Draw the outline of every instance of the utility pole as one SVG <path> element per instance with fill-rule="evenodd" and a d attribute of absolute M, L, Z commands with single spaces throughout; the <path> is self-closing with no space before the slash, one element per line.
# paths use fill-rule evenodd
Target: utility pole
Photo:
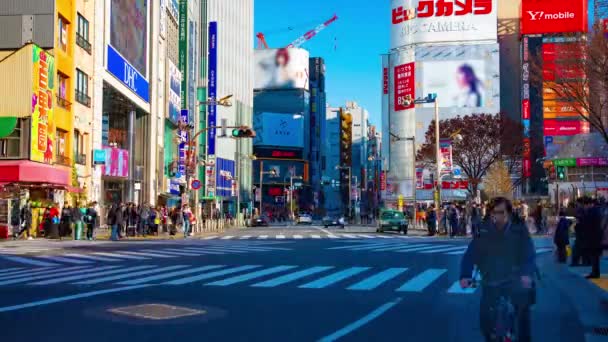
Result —
<path fill-rule="evenodd" d="M 437 99 L 434 99 L 434 110 L 435 130 L 436 164 L 436 178 L 437 184 L 435 188 L 436 192 L 434 198 L 437 212 L 439 212 L 441 203 L 441 186 L 440 182 L 441 166 L 441 161 L 440 140 L 439 136 L 440 132 L 439 123 L 439 107 Z"/>
<path fill-rule="evenodd" d="M 262 214 L 262 209 L 263 191 L 263 174 L 264 176 L 263 167 L 263 161 L 260 161 L 260 186 L 259 190 L 260 196 L 259 211 L 259 215 L 261 218 Z"/>

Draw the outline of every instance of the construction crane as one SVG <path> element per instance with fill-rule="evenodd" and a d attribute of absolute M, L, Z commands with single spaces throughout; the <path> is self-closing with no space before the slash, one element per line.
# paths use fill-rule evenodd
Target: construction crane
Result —
<path fill-rule="evenodd" d="M 287 46 L 286 48 L 297 48 L 299 47 L 312 38 L 327 27 L 338 19 L 337 15 L 334 14 L 334 16 L 328 20 L 302 35 Z M 269 48 L 264 35 L 261 31 L 255 35 L 258 39 L 258 44 L 257 42 L 258 49 L 267 49 Z"/>

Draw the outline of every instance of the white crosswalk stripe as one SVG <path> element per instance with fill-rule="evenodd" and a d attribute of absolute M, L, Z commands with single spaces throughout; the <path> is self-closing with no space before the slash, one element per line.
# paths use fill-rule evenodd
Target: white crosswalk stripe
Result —
<path fill-rule="evenodd" d="M 474 293 L 475 289 L 461 289 L 457 280 L 449 283 L 449 288 L 441 286 L 448 286 L 445 281 L 448 269 L 418 269 L 414 270 L 402 267 L 386 268 L 380 267 L 354 266 L 350 267 L 325 265 L 315 266 L 280 265 L 276 266 L 246 265 L 235 266 L 217 265 L 194 266 L 183 264 L 166 266 L 150 265 L 124 266 L 115 264 L 101 267 L 74 266 L 69 268 L 35 269 L 15 269 L 0 276 L 0 286 L 16 285 L 37 286 L 63 284 L 62 286 L 75 285 L 98 285 L 103 286 L 126 285 L 160 285 L 173 286 L 193 284 L 215 287 L 243 286 L 263 289 L 268 288 L 288 287 L 296 291 L 307 291 L 328 289 L 350 291 L 380 291 L 419 293 L 426 291 L 441 291 L 451 294 L 460 294 L 465 295 Z"/>
<path fill-rule="evenodd" d="M 241 236 L 240 239 L 247 239 L 251 238 L 251 235 L 243 235 L 245 236 Z"/>
<path fill-rule="evenodd" d="M 238 236 L 234 235 L 222 236 L 211 236 L 203 237 L 202 240 L 230 240 L 234 239 L 241 240 L 251 240 L 255 239 L 260 240 L 273 239 L 277 240 L 288 239 L 340 239 L 344 238 L 355 239 L 374 239 L 379 238 L 386 239 L 403 238 L 403 236 L 394 235 L 396 236 L 376 234 L 340 234 L 328 233 L 326 234 L 294 234 L 290 235 L 286 234 L 278 234 L 273 236 L 269 235 L 246 235 Z"/>
<path fill-rule="evenodd" d="M 1 258 L 14 262 L 22 264 L 26 264 L 30 265 L 47 267 L 52 266 L 58 266 L 61 264 L 49 262 L 24 257 L 16 256 L 0 256 Z"/>
<path fill-rule="evenodd" d="M 285 235 L 276 235 L 276 239 L 285 239 Z"/>
<path fill-rule="evenodd" d="M 260 239 L 267 239 L 268 237 L 268 235 L 261 235 L 257 238 Z"/>
<path fill-rule="evenodd" d="M 303 239 L 303 236 L 301 235 L 293 235 L 293 238 L 296 239 Z"/>
<path fill-rule="evenodd" d="M 321 236 L 319 235 L 311 235 L 311 238 L 316 239 L 321 239 Z"/>
<path fill-rule="evenodd" d="M 234 236 L 224 236 L 220 239 L 225 240 L 226 240 L 234 238 Z"/>

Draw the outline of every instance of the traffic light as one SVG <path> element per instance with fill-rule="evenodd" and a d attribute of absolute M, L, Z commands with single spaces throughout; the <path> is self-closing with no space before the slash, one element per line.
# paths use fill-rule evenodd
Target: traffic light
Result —
<path fill-rule="evenodd" d="M 557 179 L 560 180 L 565 180 L 566 178 L 565 171 L 565 167 L 563 166 L 557 166 L 556 169 Z"/>
<path fill-rule="evenodd" d="M 341 109 L 340 112 L 340 165 L 351 165 L 352 143 L 352 115 L 348 112 Z"/>
<path fill-rule="evenodd" d="M 232 130 L 232 137 L 237 138 L 252 138 L 256 136 L 256 134 L 254 130 L 246 126 L 242 126 L 241 128 L 235 129 Z"/>
<path fill-rule="evenodd" d="M 437 96 L 437 94 L 435 93 L 429 93 L 427 96 L 427 101 L 430 102 L 434 102 L 436 100 Z"/>

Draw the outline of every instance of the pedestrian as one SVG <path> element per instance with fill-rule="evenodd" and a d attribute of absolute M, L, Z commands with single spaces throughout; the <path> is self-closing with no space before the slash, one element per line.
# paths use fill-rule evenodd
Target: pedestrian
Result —
<path fill-rule="evenodd" d="M 184 203 L 182 211 L 183 222 L 184 238 L 186 238 L 189 236 L 190 230 L 192 212 L 190 210 L 188 205 Z"/>
<path fill-rule="evenodd" d="M 91 240 L 95 239 L 95 235 L 94 232 L 97 225 L 97 223 L 98 213 L 96 208 L 97 204 L 97 202 L 92 202 L 87 209 L 85 215 L 85 222 L 87 226 L 87 240 Z"/>
<path fill-rule="evenodd" d="M 479 231 L 479 226 L 480 228 L 482 222 L 481 209 L 480 209 L 478 204 L 474 202 L 471 212 L 471 233 L 473 238 L 474 238 L 478 237 Z"/>
<path fill-rule="evenodd" d="M 47 218 L 48 222 L 48 238 L 52 239 L 56 239 L 60 237 L 59 227 L 60 219 L 59 208 L 58 210 L 57 204 L 53 204 L 48 206 L 48 214 Z"/>
<path fill-rule="evenodd" d="M 140 225 L 139 235 L 144 236 L 146 236 L 148 232 L 148 228 L 150 223 L 149 221 L 150 217 L 150 208 L 145 204 L 141 206 L 140 205 L 139 215 L 139 219 Z"/>
<path fill-rule="evenodd" d="M 564 210 L 560 210 L 559 215 L 559 220 L 555 231 L 554 238 L 554 243 L 556 247 L 557 258 L 559 263 L 567 263 L 567 246 L 569 246 L 569 230 L 570 222 L 567 218 Z"/>
<path fill-rule="evenodd" d="M 450 237 L 455 237 L 453 236 L 457 233 L 458 227 L 458 211 L 455 205 L 456 204 L 451 204 L 447 213 L 450 227 Z"/>
<path fill-rule="evenodd" d="M 73 210 L 70 205 L 66 202 L 61 212 L 61 216 L 59 230 L 59 235 L 60 239 L 61 239 L 66 236 L 71 235 L 71 226 L 72 222 Z"/>
<path fill-rule="evenodd" d="M 602 223 L 602 214 L 601 209 L 595 201 L 588 197 L 584 199 L 585 211 L 582 228 L 585 236 L 583 246 L 582 246 L 584 255 L 586 255 L 590 262 L 592 268 L 591 273 L 586 276 L 587 279 L 596 279 L 600 277 L 600 259 L 602 252 L 602 243 L 603 233 L 601 225 Z"/>
<path fill-rule="evenodd" d="M 118 227 L 123 224 L 124 220 L 123 219 L 123 215 L 120 204 L 115 203 L 111 207 L 108 213 L 107 222 L 110 227 L 111 227 L 111 231 L 110 240 L 115 241 L 119 241 L 118 232 Z"/>
<path fill-rule="evenodd" d="M 534 217 L 536 228 L 536 234 L 538 235 L 542 234 L 544 229 L 543 224 L 543 206 L 541 201 L 538 201 L 535 210 Z"/>
<path fill-rule="evenodd" d="M 80 240 L 81 238 L 82 231 L 83 227 L 83 217 L 85 213 L 86 212 L 84 208 L 79 208 L 78 204 L 72 211 L 72 219 L 74 223 L 74 240 Z"/>
<path fill-rule="evenodd" d="M 32 240 L 32 237 L 30 235 L 30 230 L 32 222 L 32 216 L 31 203 L 29 199 L 28 199 L 25 204 L 21 209 L 19 215 L 20 224 L 19 225 L 20 229 L 18 233 L 14 235 L 14 239 L 18 239 L 25 231 L 28 240 Z"/>
<path fill-rule="evenodd" d="M 426 221 L 427 223 L 428 232 L 429 236 L 433 236 L 436 234 L 437 228 L 437 214 L 434 203 L 429 208 Z"/>

